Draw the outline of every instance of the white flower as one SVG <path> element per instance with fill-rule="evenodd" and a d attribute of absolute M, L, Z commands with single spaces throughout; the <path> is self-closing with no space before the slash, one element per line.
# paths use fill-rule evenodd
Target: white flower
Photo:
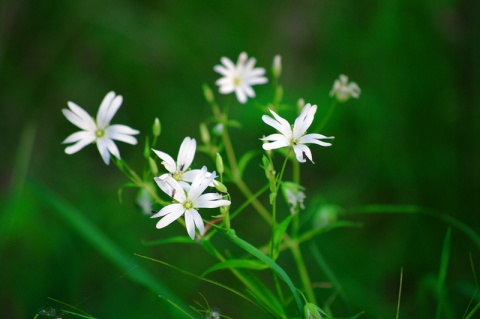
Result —
<path fill-rule="evenodd" d="M 217 80 L 216 85 L 220 86 L 219 91 L 223 94 L 228 94 L 234 92 L 239 102 L 243 104 L 247 101 L 247 97 L 255 97 L 255 93 L 252 87 L 254 85 L 263 84 L 268 82 L 267 78 L 263 76 L 265 73 L 265 68 L 254 68 L 256 60 L 253 58 L 248 59 L 247 53 L 243 52 L 239 56 L 236 66 L 230 59 L 224 57 L 220 58 L 223 65 L 217 65 L 213 68 L 217 73 L 221 74 L 223 77 Z"/>
<path fill-rule="evenodd" d="M 72 154 L 77 152 L 89 144 L 96 143 L 101 156 L 105 163 L 108 165 L 110 160 L 110 153 L 120 160 L 120 154 L 116 145 L 113 140 L 121 141 L 130 144 L 135 145 L 137 142 L 136 138 L 132 136 L 140 132 L 125 125 L 110 125 L 111 120 L 118 110 L 122 103 L 123 99 L 120 95 L 116 96 L 112 90 L 104 98 L 98 111 L 96 119 L 93 119 L 83 108 L 72 102 L 68 102 L 69 109 L 61 109 L 67 120 L 83 130 L 72 134 L 65 139 L 62 143 L 76 143 L 65 148 L 66 154 Z"/>
<path fill-rule="evenodd" d="M 164 179 L 168 176 L 172 176 L 175 180 L 181 184 L 183 188 L 188 189 L 190 185 L 185 182 L 192 182 L 200 170 L 191 170 L 187 171 L 193 161 L 195 155 L 196 149 L 196 140 L 189 137 L 186 137 L 181 144 L 176 163 L 171 156 L 166 153 L 157 150 L 153 150 L 158 157 L 163 160 L 161 163 L 166 168 L 169 173 L 164 174 L 159 177 L 160 179 Z"/>
<path fill-rule="evenodd" d="M 262 120 L 267 124 L 278 130 L 282 134 L 272 134 L 261 139 L 262 140 L 271 142 L 265 143 L 262 146 L 264 150 L 271 150 L 289 146 L 293 147 L 297 160 L 302 163 L 306 162 L 306 157 L 313 163 L 311 151 L 305 144 L 311 143 L 323 146 L 330 146 L 331 143 L 320 141 L 320 139 L 332 139 L 335 137 L 329 137 L 319 134 L 305 134 L 307 129 L 309 128 L 313 121 L 317 106 L 307 103 L 302 109 L 301 113 L 295 121 L 293 127 L 284 119 L 271 110 L 270 111 L 273 115 L 275 119 L 265 115 L 262 116 Z"/>
<path fill-rule="evenodd" d="M 294 214 L 298 205 L 301 209 L 305 209 L 304 202 L 306 196 L 304 192 L 303 193 L 304 187 L 301 186 L 295 183 L 289 182 L 282 182 L 282 189 L 285 197 L 289 205 L 290 204 L 291 205 L 290 210 L 291 214 Z"/>
<path fill-rule="evenodd" d="M 204 231 L 204 224 L 201 216 L 198 211 L 199 208 L 217 208 L 223 206 L 229 206 L 231 202 L 223 199 L 223 196 L 217 193 L 210 193 L 202 194 L 205 190 L 213 181 L 216 176 L 215 172 L 208 174 L 205 165 L 197 175 L 193 181 L 188 191 L 185 191 L 179 183 L 169 175 L 165 179 L 155 178 L 157 185 L 167 194 L 173 198 L 176 202 L 165 207 L 155 214 L 150 217 L 153 218 L 163 217 L 157 222 L 156 227 L 158 229 L 164 228 L 183 215 L 185 215 L 185 222 L 187 231 L 190 237 L 194 240 L 195 232 L 195 226 L 202 235 Z"/>
<path fill-rule="evenodd" d="M 347 101 L 351 97 L 358 98 L 360 94 L 360 89 L 356 83 L 352 82 L 348 83 L 348 77 L 343 74 L 339 76 L 339 79 L 335 80 L 334 84 L 330 92 L 330 96 L 332 97 L 335 95 L 338 101 L 343 102 Z"/>

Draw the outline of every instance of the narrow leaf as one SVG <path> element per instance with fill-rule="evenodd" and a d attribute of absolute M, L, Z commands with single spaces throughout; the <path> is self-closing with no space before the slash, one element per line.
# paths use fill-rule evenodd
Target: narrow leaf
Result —
<path fill-rule="evenodd" d="M 268 267 L 269 266 L 262 262 L 256 260 L 240 259 L 230 259 L 232 260 L 227 260 L 223 262 L 218 263 L 211 267 L 206 270 L 202 275 L 203 276 L 204 276 L 214 271 L 225 269 L 234 268 L 242 268 L 254 270 L 262 270 L 268 268 Z"/>

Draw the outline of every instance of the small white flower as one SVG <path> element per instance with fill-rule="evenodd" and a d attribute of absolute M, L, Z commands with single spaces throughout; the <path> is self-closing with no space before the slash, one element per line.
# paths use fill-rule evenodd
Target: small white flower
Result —
<path fill-rule="evenodd" d="M 165 179 L 155 178 L 157 185 L 167 194 L 173 198 L 176 202 L 165 207 L 155 214 L 150 217 L 153 218 L 163 217 L 157 222 L 156 227 L 158 229 L 164 228 L 183 215 L 185 215 L 186 228 L 190 237 L 194 239 L 196 226 L 202 236 L 204 229 L 204 223 L 201 216 L 198 211 L 199 208 L 217 208 L 223 206 L 229 206 L 232 202 L 222 199 L 224 197 L 217 193 L 210 193 L 202 194 L 208 186 L 212 183 L 216 176 L 215 172 L 209 174 L 204 166 L 196 176 L 191 185 L 188 191 L 185 191 L 179 183 L 169 175 Z"/>
<path fill-rule="evenodd" d="M 278 130 L 282 134 L 272 134 L 260 140 L 269 141 L 269 143 L 262 144 L 263 150 L 271 150 L 289 146 L 293 147 L 297 160 L 302 163 L 306 162 L 306 157 L 313 163 L 311 151 L 305 144 L 311 143 L 323 146 L 331 146 L 331 143 L 320 141 L 320 139 L 332 139 L 335 137 L 329 137 L 319 134 L 305 134 L 313 121 L 317 106 L 307 103 L 303 108 L 300 114 L 292 127 L 286 120 L 275 113 L 274 111 L 270 110 L 275 119 L 265 115 L 262 116 L 262 120 L 267 124 Z"/>
<path fill-rule="evenodd" d="M 285 197 L 289 205 L 290 204 L 291 205 L 290 210 L 291 214 L 294 214 L 298 205 L 301 209 L 305 209 L 304 202 L 306 196 L 304 192 L 303 193 L 304 187 L 301 186 L 295 183 L 289 182 L 282 182 L 282 189 Z"/>
<path fill-rule="evenodd" d="M 247 53 L 243 52 L 239 55 L 236 66 L 230 59 L 224 57 L 220 58 L 223 65 L 217 65 L 214 67 L 214 71 L 224 76 L 216 81 L 216 85 L 220 86 L 219 91 L 223 94 L 228 94 L 234 92 L 239 102 L 243 104 L 247 102 L 247 97 L 255 97 L 255 93 L 252 87 L 254 85 L 263 84 L 268 82 L 267 78 L 263 76 L 265 73 L 265 68 L 254 68 L 256 60 L 253 58 L 248 59 Z"/>
<path fill-rule="evenodd" d="M 166 168 L 169 173 L 164 174 L 159 177 L 160 179 L 164 179 L 168 176 L 172 176 L 175 180 L 181 184 L 183 188 L 188 189 L 189 184 L 185 182 L 192 182 L 197 174 L 201 171 L 199 169 L 187 171 L 193 161 L 195 155 L 196 149 L 196 140 L 190 137 L 186 137 L 181 144 L 176 163 L 171 156 L 166 153 L 157 150 L 153 150 L 158 157 L 163 160 L 161 163 Z"/>
<path fill-rule="evenodd" d="M 350 97 L 357 98 L 359 97 L 361 91 L 357 84 L 353 82 L 348 83 L 348 77 L 343 74 L 339 76 L 339 79 L 335 80 L 334 84 L 330 92 L 330 97 L 336 96 L 339 102 L 346 102 Z"/>
<path fill-rule="evenodd" d="M 120 95 L 116 96 L 112 90 L 104 98 L 98 111 L 96 119 L 93 119 L 83 108 L 72 102 L 68 102 L 69 109 L 61 109 L 67 120 L 83 130 L 72 134 L 65 139 L 62 143 L 76 143 L 65 148 L 66 154 L 72 154 L 77 152 L 86 146 L 92 143 L 96 143 L 101 156 L 105 163 L 108 165 L 110 160 L 110 153 L 120 160 L 120 154 L 116 145 L 113 140 L 121 141 L 133 145 L 137 144 L 136 138 L 132 136 L 140 132 L 125 125 L 110 125 L 111 120 L 118 110 L 122 103 L 123 99 Z"/>

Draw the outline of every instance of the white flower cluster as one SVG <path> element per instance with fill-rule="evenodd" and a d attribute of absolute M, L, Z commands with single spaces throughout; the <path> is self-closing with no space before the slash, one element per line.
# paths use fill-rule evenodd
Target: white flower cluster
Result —
<path fill-rule="evenodd" d="M 186 229 L 190 237 L 194 239 L 196 227 L 203 236 L 204 228 L 204 224 L 201 216 L 198 211 L 199 208 L 217 208 L 223 206 L 229 206 L 231 202 L 222 198 L 225 197 L 218 193 L 210 193 L 202 194 L 208 186 L 212 186 L 216 176 L 215 172 L 209 173 L 204 165 L 201 169 L 196 169 L 188 170 L 194 158 L 196 150 L 196 140 L 186 136 L 180 147 L 176 163 L 171 156 L 163 152 L 156 150 L 152 150 L 163 160 L 162 164 L 168 172 L 154 179 L 160 189 L 173 199 L 174 203 L 163 208 L 158 212 L 150 217 L 155 218 L 162 217 L 156 224 L 157 229 L 164 228 L 183 215 L 185 216 Z"/>

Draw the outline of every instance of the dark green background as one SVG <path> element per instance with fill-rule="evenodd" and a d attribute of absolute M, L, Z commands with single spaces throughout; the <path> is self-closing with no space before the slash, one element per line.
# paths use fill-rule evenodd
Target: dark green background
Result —
<path fill-rule="evenodd" d="M 6 1 L 1 2 L 0 33 L 0 178 L 1 202 L 0 301 L 2 317 L 33 318 L 38 308 L 58 305 L 46 300 L 49 296 L 80 307 L 98 318 L 165 318 L 166 302 L 121 275 L 125 272 L 117 268 L 27 190 L 31 181 L 47 186 L 76 207 L 127 253 L 141 252 L 200 274 L 213 261 L 197 246 L 144 247 L 140 240 L 185 234 L 179 225 L 160 231 L 131 204 L 135 193 L 126 191 L 123 203 L 119 203 L 115 191 L 125 180 L 112 165 L 106 168 L 93 145 L 72 156 L 65 155 L 62 140 L 76 130 L 60 113 L 70 99 L 94 115 L 104 95 L 111 89 L 124 96 L 124 104 L 112 122 L 128 125 L 147 133 L 155 116 L 162 121 L 162 134 L 158 148 L 175 155 L 184 136 L 199 138 L 198 123 L 210 114 L 201 92 L 203 82 L 213 86 L 219 76 L 212 71 L 223 55 L 235 60 L 242 50 L 257 58 L 257 65 L 269 69 L 275 53 L 283 57 L 284 102 L 294 104 L 299 97 L 318 105 L 317 117 L 324 115 L 330 103 L 329 90 L 340 73 L 348 74 L 362 89 L 361 98 L 340 106 L 322 134 L 336 136 L 332 148 L 312 147 L 315 164 L 302 164 L 303 181 L 310 199 L 320 195 L 328 202 L 346 207 L 368 204 L 417 204 L 450 214 L 479 230 L 480 138 L 480 3 L 476 1 L 416 1 L 410 0 L 344 1 Z M 364 222 L 364 228 L 335 231 L 319 237 L 317 243 L 346 291 L 351 304 L 345 308 L 340 301 L 333 303 L 339 317 L 365 310 L 364 318 L 394 318 L 400 268 L 405 269 L 401 318 L 433 318 L 437 304 L 428 284 L 437 277 L 443 239 L 448 225 L 432 217 L 395 215 L 346 217 Z M 190 305 L 204 293 L 210 303 L 234 318 L 259 318 L 264 314 L 230 294 L 151 263 L 132 257 L 132 261 L 148 269 Z M 462 232 L 452 230 L 452 253 L 446 285 L 451 312 L 446 311 L 446 318 L 461 318 L 474 288 L 469 258 L 470 251 L 479 273 L 480 251 Z M 261 121 L 254 102 L 233 108 L 232 114 L 246 125 L 231 132 L 239 153 L 260 146 L 258 138 L 272 132 Z M 255 243 L 265 229 L 256 215 L 247 213 L 234 227 Z M 120 145 L 121 156 L 139 168 L 142 145 Z M 22 134 L 33 128 L 34 138 L 31 155 L 17 155 Z M 256 162 L 249 167 L 249 181 L 255 190 L 265 182 Z M 27 187 L 12 172 L 16 164 L 28 159 Z M 256 87 L 259 102 L 266 103 L 273 93 L 270 85 Z M 320 301 L 330 297 L 331 289 L 318 291 Z M 328 280 L 319 269 L 312 277 L 317 281 Z M 195 164 L 202 166 L 206 158 L 198 155 Z"/>

